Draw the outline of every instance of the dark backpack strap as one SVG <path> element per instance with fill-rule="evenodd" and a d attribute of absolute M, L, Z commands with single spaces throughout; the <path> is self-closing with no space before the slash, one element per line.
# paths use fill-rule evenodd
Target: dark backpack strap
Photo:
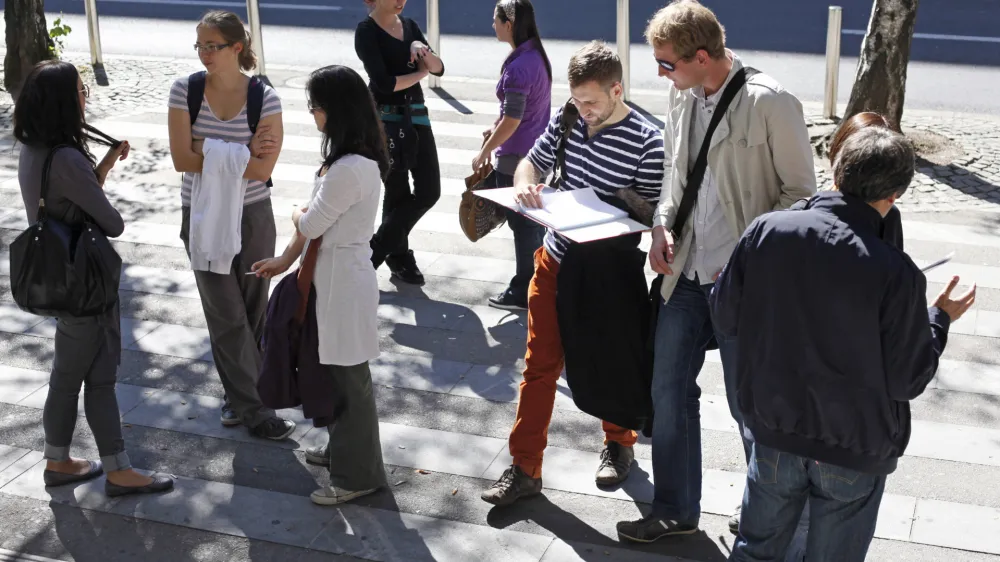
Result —
<path fill-rule="evenodd" d="M 561 116 L 559 129 L 560 135 L 556 150 L 556 165 L 554 177 L 554 181 L 564 182 L 566 178 L 565 158 L 566 146 L 574 128 L 579 118 L 579 111 L 571 99 L 565 103 Z"/>
<path fill-rule="evenodd" d="M 693 208 L 707 168 L 707 159 L 713 135 L 721 120 L 725 116 L 732 101 L 745 84 L 748 78 L 758 73 L 754 68 L 744 67 L 735 74 L 724 91 L 714 112 L 694 165 L 689 172 L 680 205 L 671 230 L 675 240 L 679 240 L 682 235 L 683 228 Z"/>
<path fill-rule="evenodd" d="M 260 121 L 263 106 L 265 90 L 263 81 L 257 76 L 251 77 L 248 85 L 247 100 L 247 119 L 249 128 L 252 134 L 256 134 L 257 129 Z M 273 186 L 272 178 L 268 178 L 266 184 L 269 188 Z"/>
<path fill-rule="evenodd" d="M 41 219 L 46 214 L 45 210 L 46 200 L 48 196 L 50 180 L 50 171 L 54 156 L 57 151 L 63 148 L 73 148 L 69 145 L 64 144 L 53 147 L 48 153 L 43 165 L 39 200 L 38 215 L 37 219 Z"/>
<path fill-rule="evenodd" d="M 206 71 L 202 71 L 191 74 L 189 77 L 187 95 L 187 102 L 191 125 L 193 126 L 200 111 L 204 97 L 206 78 Z"/>

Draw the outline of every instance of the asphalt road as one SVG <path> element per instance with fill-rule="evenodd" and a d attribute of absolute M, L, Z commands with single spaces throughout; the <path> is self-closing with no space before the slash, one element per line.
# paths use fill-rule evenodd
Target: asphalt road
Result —
<path fill-rule="evenodd" d="M 828 4 L 837 2 L 809 0 L 703 0 L 715 11 L 727 29 L 729 44 L 737 49 L 809 54 L 823 54 L 825 49 Z M 1000 66 L 1000 35 L 996 25 L 1000 20 L 1000 7 L 995 0 L 924 0 L 920 5 L 911 60 L 976 65 Z M 598 38 L 614 40 L 617 3 L 613 0 L 539 0 L 535 2 L 542 35 L 552 39 L 579 40 Z M 368 13 L 360 0 L 259 0 L 264 25 L 343 29 L 352 29 Z M 235 0 L 97 0 L 98 11 L 103 16 L 194 21 L 207 9 L 217 7 L 234 10 L 245 17 L 245 3 Z M 444 34 L 491 36 L 493 0 L 440 0 L 441 27 Z M 856 57 L 871 13 L 872 0 L 844 0 L 842 54 Z M 630 18 L 632 43 L 640 43 L 647 20 L 666 0 L 632 0 Z M 45 0 L 46 12 L 83 14 L 83 0 Z M 404 13 L 422 23 L 426 21 L 425 0 L 410 0 Z"/>

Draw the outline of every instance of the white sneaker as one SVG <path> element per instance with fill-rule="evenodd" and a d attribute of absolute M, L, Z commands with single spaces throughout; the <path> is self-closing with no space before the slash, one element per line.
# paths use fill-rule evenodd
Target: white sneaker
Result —
<path fill-rule="evenodd" d="M 331 486 L 326 486 L 313 492 L 310 497 L 314 504 L 328 506 L 337 505 L 375 492 L 377 488 L 359 491 L 349 491 Z"/>

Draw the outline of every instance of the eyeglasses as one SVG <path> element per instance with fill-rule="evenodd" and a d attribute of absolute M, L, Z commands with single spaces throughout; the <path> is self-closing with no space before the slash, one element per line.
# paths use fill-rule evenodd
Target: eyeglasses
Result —
<path fill-rule="evenodd" d="M 225 44 L 216 45 L 214 44 L 203 45 L 195 44 L 194 46 L 194 50 L 200 53 L 214 53 L 222 50 L 231 46 L 232 46 L 232 43 L 227 43 Z"/>
<path fill-rule="evenodd" d="M 89 98 L 90 96 L 90 89 L 88 85 L 83 85 L 79 92 L 82 93 L 85 98 Z"/>
<path fill-rule="evenodd" d="M 313 115 L 318 111 L 320 111 L 320 108 L 316 107 L 310 100 L 308 103 L 307 101 L 307 108 L 309 113 Z"/>

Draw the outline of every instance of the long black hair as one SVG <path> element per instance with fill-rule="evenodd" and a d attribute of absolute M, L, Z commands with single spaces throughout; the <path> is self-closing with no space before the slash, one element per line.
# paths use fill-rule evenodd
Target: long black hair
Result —
<path fill-rule="evenodd" d="M 312 71 L 306 87 L 311 109 L 321 109 L 326 115 L 322 145 L 323 167 L 328 168 L 342 156 L 356 153 L 377 162 L 383 179 L 389 171 L 389 158 L 386 138 L 373 97 L 367 85 L 357 72 L 346 66 L 332 65 Z"/>
<path fill-rule="evenodd" d="M 541 55 L 550 81 L 552 80 L 552 73 L 551 64 L 543 45 L 536 22 L 534 7 L 530 0 L 498 0 L 495 9 L 495 15 L 503 23 L 510 22 L 503 7 L 513 4 L 514 8 L 513 36 L 514 44 L 518 47 L 528 41 L 534 41 L 537 49 Z"/>
<path fill-rule="evenodd" d="M 60 145 L 68 145 L 76 148 L 94 164 L 96 160 L 87 147 L 89 137 L 85 131 L 85 120 L 80 101 L 79 74 L 75 66 L 67 62 L 51 60 L 41 62 L 34 66 L 25 79 L 14 108 L 13 131 L 16 140 L 27 146 L 50 149 Z"/>

